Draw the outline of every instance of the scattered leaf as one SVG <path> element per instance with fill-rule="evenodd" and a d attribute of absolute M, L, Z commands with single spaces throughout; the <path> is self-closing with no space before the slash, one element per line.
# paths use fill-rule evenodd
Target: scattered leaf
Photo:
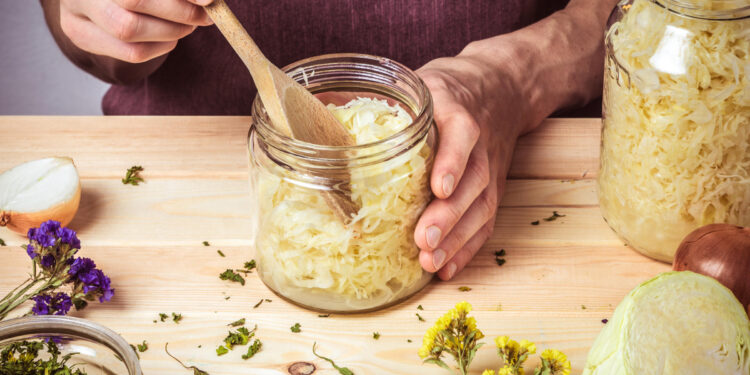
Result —
<path fill-rule="evenodd" d="M 291 327 L 290 328 L 291 332 L 297 333 L 301 332 L 301 327 L 300 323 L 296 323 Z"/>
<path fill-rule="evenodd" d="M 133 166 L 127 170 L 125 178 L 121 179 L 123 184 L 130 184 L 135 186 L 139 185 L 140 182 L 144 182 L 144 179 L 139 176 L 139 173 L 144 170 L 142 166 Z"/>

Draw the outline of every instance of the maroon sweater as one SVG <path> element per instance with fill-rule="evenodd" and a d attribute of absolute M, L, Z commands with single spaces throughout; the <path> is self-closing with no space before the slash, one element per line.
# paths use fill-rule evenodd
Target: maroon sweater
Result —
<path fill-rule="evenodd" d="M 351 52 L 372 54 L 391 58 L 415 69 L 435 58 L 457 55 L 469 42 L 513 31 L 548 15 L 566 4 L 565 0 L 274 0 L 229 0 L 228 3 L 267 57 L 279 67 L 301 59 L 327 53 Z M 145 79 L 129 85 L 113 85 L 103 98 L 103 112 L 112 115 L 249 115 L 255 91 L 250 76 L 243 64 L 215 27 L 198 28 L 194 33 L 180 41 L 158 70 Z"/>

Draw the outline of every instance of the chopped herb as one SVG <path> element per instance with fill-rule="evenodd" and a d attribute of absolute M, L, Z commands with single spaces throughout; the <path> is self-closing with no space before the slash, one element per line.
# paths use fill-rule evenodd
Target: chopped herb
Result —
<path fill-rule="evenodd" d="M 201 243 L 205 246 L 210 246 L 210 243 L 208 241 L 204 241 Z"/>
<path fill-rule="evenodd" d="M 153 323 L 157 323 L 157 320 L 153 320 Z"/>
<path fill-rule="evenodd" d="M 232 296 L 227 296 L 226 295 L 225 300 L 229 300 L 231 297 Z"/>
<path fill-rule="evenodd" d="M 316 353 L 315 349 L 316 347 L 316 343 L 314 342 L 312 350 L 315 356 L 328 362 L 342 375 L 354 375 L 353 371 L 345 367 L 340 367 L 335 364 L 334 361 L 328 358 L 322 356 Z"/>
<path fill-rule="evenodd" d="M 258 308 L 264 301 L 264 299 L 261 299 L 260 301 L 253 306 L 253 308 Z"/>
<path fill-rule="evenodd" d="M 423 308 L 421 304 L 417 306 L 417 310 L 423 310 Z"/>
<path fill-rule="evenodd" d="M 581 305 L 581 309 L 585 310 L 586 308 L 586 306 L 585 305 Z"/>
<path fill-rule="evenodd" d="M 503 257 L 507 254 L 506 253 L 505 249 L 500 249 L 502 250 L 496 251 L 494 252 L 495 258 L 495 260 L 498 266 L 500 266 L 504 265 L 506 261 L 505 260 Z"/>
<path fill-rule="evenodd" d="M 144 339 L 142 344 L 138 344 L 137 347 L 138 352 L 144 352 L 148 350 L 148 345 L 146 341 Z"/>
<path fill-rule="evenodd" d="M 418 317 L 419 321 L 424 322 L 425 322 L 425 319 L 418 313 L 414 314 Z"/>
<path fill-rule="evenodd" d="M 221 356 L 228 353 L 229 351 L 227 348 L 221 345 L 219 346 L 218 346 L 216 350 L 217 356 Z"/>
<path fill-rule="evenodd" d="M 220 279 L 223 280 L 227 280 L 237 282 L 244 286 L 245 285 L 245 281 L 243 277 L 230 269 L 227 269 L 227 270 L 220 274 Z"/>
<path fill-rule="evenodd" d="M 217 249 L 217 253 L 222 257 L 225 257 L 225 255 L 220 249 L 218 251 Z"/>
<path fill-rule="evenodd" d="M 407 339 L 408 344 L 409 343 L 412 343 L 412 340 L 411 339 Z"/>
<path fill-rule="evenodd" d="M 318 317 L 321 318 L 326 318 L 331 316 L 330 312 L 329 314 L 319 314 Z"/>
<path fill-rule="evenodd" d="M 173 312 L 172 315 L 172 319 L 175 323 L 179 324 L 179 322 L 183 319 L 182 314 L 178 314 Z"/>
<path fill-rule="evenodd" d="M 230 331 L 228 335 L 224 340 L 225 345 L 228 349 L 232 349 L 236 345 L 244 345 L 248 343 L 251 338 L 253 338 L 257 329 L 257 325 L 251 332 L 246 327 L 240 327 L 234 332 Z"/>
<path fill-rule="evenodd" d="M 184 368 L 189 370 L 192 369 L 193 371 L 193 375 L 209 375 L 209 373 L 200 369 L 195 366 L 187 366 L 181 361 L 177 358 L 172 355 L 168 350 L 168 343 L 165 343 L 165 351 L 169 357 L 170 357 L 176 361 Z"/>
<path fill-rule="evenodd" d="M 249 272 L 256 268 L 256 262 L 254 259 L 250 261 L 244 263 L 244 268 Z"/>
<path fill-rule="evenodd" d="M 606 319 L 602 319 L 601 321 L 603 324 L 607 324 L 608 323 L 608 319 L 604 318 Z"/>
<path fill-rule="evenodd" d="M 531 225 L 534 225 L 535 226 L 540 224 L 539 220 L 537 220 L 532 222 L 531 221 Z"/>
<path fill-rule="evenodd" d="M 159 318 L 161 322 L 165 322 L 168 317 L 168 315 L 164 313 L 159 313 Z"/>
<path fill-rule="evenodd" d="M 473 289 L 467 286 L 462 286 L 457 289 L 462 292 L 467 292 L 472 290 Z"/>
<path fill-rule="evenodd" d="M 7 246 L 5 242 L 1 237 L 0 240 L 0 246 Z"/>
<path fill-rule="evenodd" d="M 493 252 L 496 257 L 502 257 L 506 255 L 506 253 L 505 249 L 502 249 L 498 251 Z"/>
<path fill-rule="evenodd" d="M 380 337 L 381 336 L 379 332 L 373 332 L 373 339 L 378 340 Z"/>
<path fill-rule="evenodd" d="M 259 339 L 255 339 L 252 345 L 249 346 L 248 349 L 247 353 L 242 355 L 242 359 L 245 360 L 252 358 L 257 352 L 261 349 L 262 345 L 261 341 Z"/>
<path fill-rule="evenodd" d="M 242 318 L 227 325 L 233 327 L 243 326 L 245 323 L 246 319 L 244 318 Z"/>
<path fill-rule="evenodd" d="M 567 215 L 562 215 L 557 212 L 558 211 L 553 211 L 553 215 L 549 217 L 542 219 L 545 221 L 553 221 L 560 217 L 564 217 Z"/>
<path fill-rule="evenodd" d="M 133 166 L 127 170 L 125 178 L 121 179 L 123 184 L 129 184 L 137 186 L 140 182 L 144 182 L 144 179 L 139 176 L 139 172 L 143 171 L 143 166 Z"/>
<path fill-rule="evenodd" d="M 498 266 L 501 266 L 505 264 L 506 262 L 507 261 L 503 258 L 496 258 L 495 260 Z"/>
<path fill-rule="evenodd" d="M 202 345 L 198 345 L 197 348 L 202 348 Z"/>
<path fill-rule="evenodd" d="M 291 327 L 290 328 L 291 332 L 297 333 L 301 332 L 301 327 L 300 323 L 296 323 Z"/>
<path fill-rule="evenodd" d="M 270 299 L 265 299 L 265 301 L 270 303 L 271 302 L 273 301 Z"/>

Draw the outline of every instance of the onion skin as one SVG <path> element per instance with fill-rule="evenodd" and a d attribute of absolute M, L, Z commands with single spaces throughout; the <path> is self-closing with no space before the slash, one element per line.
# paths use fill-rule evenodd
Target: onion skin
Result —
<path fill-rule="evenodd" d="M 0 226 L 6 227 L 12 231 L 25 236 L 30 228 L 34 228 L 39 227 L 44 221 L 51 220 L 59 221 L 62 226 L 67 226 L 73 219 L 79 207 L 81 194 L 81 185 L 79 181 L 76 191 L 71 199 L 44 210 L 30 213 L 28 212 L 0 211 Z"/>
<path fill-rule="evenodd" d="M 750 314 L 750 227 L 742 227 L 726 224 L 712 224 L 697 229 L 684 238 L 676 252 L 672 268 L 677 271 L 688 270 L 714 278 L 731 290 Z"/>

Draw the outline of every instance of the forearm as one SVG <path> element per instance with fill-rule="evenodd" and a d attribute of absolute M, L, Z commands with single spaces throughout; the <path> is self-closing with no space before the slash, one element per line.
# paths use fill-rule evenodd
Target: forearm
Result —
<path fill-rule="evenodd" d="M 618 0 L 572 0 L 567 8 L 535 24 L 512 33 L 475 42 L 466 47 L 459 56 L 465 57 L 479 61 L 489 69 L 488 82 L 482 86 L 488 91 L 485 96 L 490 98 L 506 96 L 491 93 L 493 86 L 506 89 L 510 86 L 520 97 L 521 122 L 518 126 L 520 134 L 530 131 L 556 110 L 581 105 L 601 95 L 604 57 L 604 35 L 607 18 Z M 493 83 L 492 80 L 505 81 Z"/>
<path fill-rule="evenodd" d="M 56 42 L 65 56 L 81 69 L 107 82 L 117 84 L 126 84 L 138 81 L 153 73 L 166 59 L 166 55 L 154 59 L 146 62 L 137 64 L 129 63 L 106 56 L 91 54 L 77 47 L 65 34 L 62 29 L 60 19 L 60 0 L 39 0 L 44 11 L 46 22 Z"/>

